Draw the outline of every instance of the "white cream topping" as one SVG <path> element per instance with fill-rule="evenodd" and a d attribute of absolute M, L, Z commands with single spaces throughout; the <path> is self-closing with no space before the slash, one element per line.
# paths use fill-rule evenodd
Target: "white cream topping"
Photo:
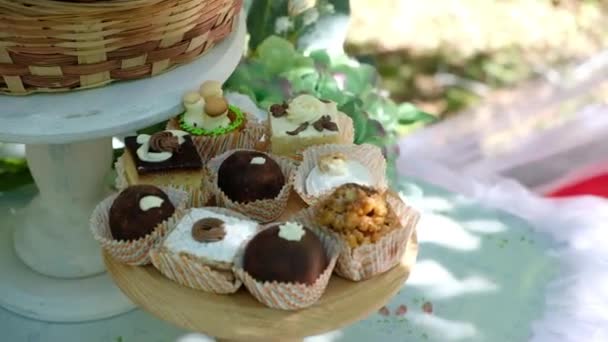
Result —
<path fill-rule="evenodd" d="M 205 103 L 204 99 L 199 97 L 196 101 L 190 103 L 185 101 L 184 102 L 184 106 L 186 110 L 183 118 L 185 123 L 192 127 L 201 127 L 204 123 L 204 109 Z"/>
<path fill-rule="evenodd" d="M 306 95 L 301 95 L 293 99 L 289 104 L 287 111 L 287 120 L 294 124 L 299 125 L 305 122 L 309 122 L 311 124 L 316 121 L 324 115 L 330 115 L 331 118 L 335 117 L 337 110 L 335 103 L 325 103 L 313 96 L 304 94 Z"/>
<path fill-rule="evenodd" d="M 254 221 L 241 219 L 220 214 L 201 208 L 193 208 L 181 219 L 177 226 L 168 236 L 163 245 L 168 249 L 174 253 L 186 252 L 198 257 L 205 258 L 209 260 L 232 263 L 240 246 L 248 239 L 254 236 L 257 230 L 258 223 Z M 226 234 L 222 240 L 216 242 L 202 243 L 197 241 L 192 238 L 192 227 L 194 223 L 203 218 L 216 218 L 224 221 Z"/>
<path fill-rule="evenodd" d="M 266 159 L 263 157 L 255 157 L 251 159 L 250 164 L 261 165 L 262 165 L 266 163 Z"/>
<path fill-rule="evenodd" d="M 300 241 L 301 239 L 306 233 L 302 225 L 298 223 L 294 222 L 287 222 L 279 226 L 279 231 L 278 236 L 286 240 L 291 241 Z"/>
<path fill-rule="evenodd" d="M 322 172 L 318 166 L 314 167 L 306 178 L 305 187 L 306 193 L 313 196 L 318 196 L 323 194 L 328 191 L 347 183 L 353 183 L 370 186 L 372 185 L 372 177 L 370 171 L 362 164 L 357 161 L 351 160 L 346 160 L 343 172 Z"/>
<path fill-rule="evenodd" d="M 145 196 L 139 200 L 139 206 L 142 211 L 147 211 L 152 208 L 160 208 L 162 205 L 164 201 L 163 199 L 157 196 L 149 195 L 150 196 Z"/>
<path fill-rule="evenodd" d="M 136 152 L 139 159 L 143 161 L 152 162 L 161 162 L 169 159 L 173 156 L 171 152 L 151 152 L 149 146 L 149 141 L 152 136 L 145 134 L 141 134 L 136 137 L 136 142 L 141 145 Z M 188 133 L 180 130 L 166 130 L 174 136 L 178 138 L 178 142 L 181 146 L 185 141 L 184 136 L 188 135 Z"/>
<path fill-rule="evenodd" d="M 344 175 L 348 173 L 347 161 L 341 158 L 335 158 L 337 159 L 332 159 L 323 163 L 324 167 L 328 170 L 325 171 L 319 162 L 318 166 L 321 171 L 334 176 L 340 176 Z"/>

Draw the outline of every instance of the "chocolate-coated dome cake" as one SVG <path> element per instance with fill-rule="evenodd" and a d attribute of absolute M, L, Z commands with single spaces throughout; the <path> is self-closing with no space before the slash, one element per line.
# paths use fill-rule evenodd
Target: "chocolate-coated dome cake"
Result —
<path fill-rule="evenodd" d="M 246 203 L 264 199 L 273 199 L 278 196 L 285 183 L 285 178 L 280 167 L 274 160 L 264 153 L 253 151 L 236 151 L 223 161 L 218 171 L 218 186 L 232 201 Z"/>
<path fill-rule="evenodd" d="M 110 209 L 109 216 L 109 221 L 112 237 L 116 240 L 136 240 L 150 234 L 158 224 L 172 216 L 175 210 L 174 206 L 170 201 L 167 195 L 160 189 L 151 185 L 137 185 L 129 187 L 122 191 L 114 201 Z"/>
<path fill-rule="evenodd" d="M 272 226 L 258 233 L 246 246 L 243 258 L 243 269 L 255 279 L 259 281 L 312 284 L 316 281 L 326 268 L 328 264 L 328 259 L 320 239 L 310 230 L 296 223 L 289 222 Z"/>

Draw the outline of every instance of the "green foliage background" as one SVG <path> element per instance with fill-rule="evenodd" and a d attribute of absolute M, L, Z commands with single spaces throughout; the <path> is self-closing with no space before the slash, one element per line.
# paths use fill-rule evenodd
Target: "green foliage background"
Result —
<path fill-rule="evenodd" d="M 248 50 L 245 57 L 225 85 L 226 89 L 246 94 L 261 108 L 268 108 L 271 104 L 281 102 L 301 93 L 307 93 L 336 102 L 341 110 L 353 119 L 355 127 L 355 143 L 371 143 L 383 148 L 390 164 L 397 156 L 396 141 L 401 136 L 435 120 L 434 116 L 420 110 L 410 103 L 396 103 L 388 98 L 388 94 L 379 88 L 379 78 L 377 70 L 371 65 L 361 63 L 345 54 L 341 48 L 331 54 L 325 50 L 311 50 L 310 46 L 315 37 L 337 37 L 325 43 L 335 47 L 343 47 L 347 28 L 343 19 L 350 15 L 349 0 L 319 0 L 311 2 L 304 0 L 254 0 L 244 2 L 248 11 L 247 28 L 249 33 Z M 32 182 L 25 160 L 12 158 L 0 159 L 0 192 Z M 165 121 L 139 131 L 149 133 L 164 129 Z M 304 5 L 308 3 L 315 3 L 312 7 Z"/>

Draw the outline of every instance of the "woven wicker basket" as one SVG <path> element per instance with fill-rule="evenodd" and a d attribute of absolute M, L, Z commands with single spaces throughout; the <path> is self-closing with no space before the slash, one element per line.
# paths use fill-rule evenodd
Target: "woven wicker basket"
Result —
<path fill-rule="evenodd" d="M 230 34 L 235 27 L 243 0 L 121 0 L 89 1 L 85 3 L 48 0 L 0 0 L 0 93 L 15 94 L 27 94 L 37 92 L 58 92 L 102 86 L 115 81 L 128 80 L 157 75 L 174 67 L 191 61 L 210 50 L 214 45 Z"/>

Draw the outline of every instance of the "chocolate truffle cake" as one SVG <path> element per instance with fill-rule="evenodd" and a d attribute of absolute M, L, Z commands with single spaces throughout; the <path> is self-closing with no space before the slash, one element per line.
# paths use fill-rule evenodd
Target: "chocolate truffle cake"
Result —
<path fill-rule="evenodd" d="M 145 134 L 125 138 L 125 153 L 123 157 L 123 162 L 127 180 L 130 185 L 141 184 L 164 185 L 171 185 L 199 187 L 202 181 L 202 162 L 190 136 L 186 132 L 175 130 L 158 132 L 150 136 Z"/>
<path fill-rule="evenodd" d="M 321 241 L 311 230 L 293 222 L 288 222 L 269 227 L 256 235 L 246 246 L 243 258 L 243 269 L 256 280 L 272 282 L 313 284 L 328 266 L 328 260 Z"/>
<path fill-rule="evenodd" d="M 125 240 L 130 241 L 139 239 L 151 233 L 158 224 L 172 216 L 175 212 L 175 208 L 165 193 L 160 189 L 154 186 L 148 185 L 137 185 L 129 187 L 122 191 L 114 201 L 110 209 L 109 216 L 109 223 L 112 236 L 115 240 Z"/>
<path fill-rule="evenodd" d="M 278 196 L 286 181 L 284 176 L 280 167 L 274 160 L 264 153 L 252 151 L 236 151 L 223 161 L 218 171 L 218 187 L 225 193 L 227 197 L 236 202 L 245 203 L 266 199 L 273 199 Z"/>

